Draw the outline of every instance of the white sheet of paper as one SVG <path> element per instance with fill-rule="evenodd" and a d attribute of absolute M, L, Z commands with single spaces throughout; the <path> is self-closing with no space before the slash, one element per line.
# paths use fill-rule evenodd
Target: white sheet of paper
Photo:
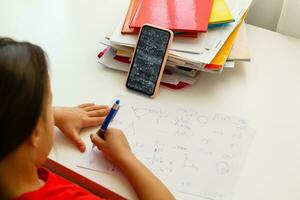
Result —
<path fill-rule="evenodd" d="M 242 165 L 254 135 L 248 128 L 246 120 L 238 117 L 230 116 L 225 114 L 205 113 L 192 109 L 188 109 L 172 105 L 165 105 L 155 104 L 153 101 L 143 98 L 143 101 L 130 99 L 121 95 L 121 107 L 111 126 L 122 129 L 126 136 L 135 155 L 157 176 L 169 187 L 178 199 L 202 199 L 227 200 L 231 199 L 233 189 L 241 171 Z M 98 150 L 88 147 L 83 160 L 78 165 L 85 168 L 117 176 L 123 175 L 116 167 L 104 159 L 102 154 Z"/>
<path fill-rule="evenodd" d="M 128 72 L 129 68 L 129 64 L 121 62 L 119 62 L 114 59 L 115 53 L 112 49 L 109 49 L 98 61 L 98 62 L 109 68 L 125 72 Z M 162 82 L 170 84 L 176 85 L 180 82 L 184 82 L 192 85 L 193 84 L 198 80 L 198 76 L 194 77 L 190 77 L 179 74 L 174 72 L 172 75 L 167 74 L 163 74 L 161 81 Z"/>
<path fill-rule="evenodd" d="M 227 3 L 235 19 L 235 22 L 227 24 L 223 26 L 212 29 L 210 29 L 205 33 L 199 33 L 197 38 L 181 38 L 175 37 L 172 44 L 170 53 L 180 57 L 183 59 L 191 61 L 197 63 L 210 63 L 215 56 L 223 45 L 228 37 L 238 24 L 242 17 L 245 13 L 251 4 L 252 0 L 242 0 L 238 1 L 234 0 L 227 0 Z M 110 40 L 114 43 L 132 47 L 136 46 L 137 42 L 137 36 L 133 35 L 127 35 L 121 34 L 123 19 L 114 32 Z"/>

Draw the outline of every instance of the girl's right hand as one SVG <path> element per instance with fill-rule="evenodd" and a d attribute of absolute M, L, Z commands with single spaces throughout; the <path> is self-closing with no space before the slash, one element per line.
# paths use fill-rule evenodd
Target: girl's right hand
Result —
<path fill-rule="evenodd" d="M 126 138 L 122 131 L 118 129 L 110 128 L 105 131 L 105 141 L 96 134 L 95 133 L 90 135 L 91 140 L 93 144 L 97 146 L 98 149 L 102 151 L 107 158 L 118 166 L 120 166 L 120 167 L 125 164 L 128 159 L 129 158 L 133 156 L 130 147 Z"/>
<path fill-rule="evenodd" d="M 101 139 L 97 134 L 91 134 L 90 136 L 92 141 L 104 154 L 107 158 L 120 168 L 120 169 L 127 177 L 134 189 L 137 194 L 139 199 L 148 200 L 156 199 L 157 200 L 175 200 L 174 196 L 170 192 L 162 182 L 153 174 L 135 157 L 131 151 L 130 147 L 127 140 L 125 136 L 121 130 L 111 128 L 106 130 L 104 136 L 105 140 Z"/>

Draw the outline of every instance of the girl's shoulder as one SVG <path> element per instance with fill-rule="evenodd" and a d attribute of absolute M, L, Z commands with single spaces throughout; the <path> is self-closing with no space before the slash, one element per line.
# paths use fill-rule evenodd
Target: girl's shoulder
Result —
<path fill-rule="evenodd" d="M 49 199 L 64 200 L 68 199 L 89 200 L 98 200 L 102 199 L 96 196 L 79 186 L 67 180 L 62 177 L 57 175 L 50 171 L 44 168 L 39 168 L 38 171 L 39 178 L 45 182 L 44 186 L 37 190 L 30 192 L 26 193 L 15 199 L 16 200 L 30 200 Z"/>

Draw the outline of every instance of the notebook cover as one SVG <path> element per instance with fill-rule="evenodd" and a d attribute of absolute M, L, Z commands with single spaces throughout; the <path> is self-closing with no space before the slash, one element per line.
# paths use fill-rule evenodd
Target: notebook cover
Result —
<path fill-rule="evenodd" d="M 148 0 L 140 0 L 140 1 L 130 25 L 130 28 L 139 28 L 146 23 L 155 25 L 170 29 L 175 31 L 192 32 L 203 32 L 207 31 L 208 23 L 212 6 L 212 0 Z"/>
<path fill-rule="evenodd" d="M 189 84 L 184 82 L 182 82 L 180 81 L 177 85 L 173 85 L 168 83 L 165 83 L 161 82 L 161 85 L 163 85 L 169 88 L 176 90 L 182 89 L 188 86 L 189 86 Z"/>
<path fill-rule="evenodd" d="M 180 31 L 180 32 L 175 31 L 174 33 L 174 37 L 179 37 L 192 38 L 196 38 L 198 37 L 198 33 L 196 32 L 184 32 Z M 129 34 L 138 35 L 140 30 L 140 28 L 128 28 L 126 32 L 126 30 L 124 31 L 123 32 L 123 28 L 121 32 L 123 34 Z"/>
<path fill-rule="evenodd" d="M 213 0 L 210 17 L 209 18 L 209 25 L 216 25 L 231 22 L 235 21 L 234 20 L 234 19 L 227 4 L 225 0 Z M 136 10 L 141 0 L 131 0 L 130 3 L 124 22 L 122 29 L 122 34 L 138 34 L 140 29 L 130 28 L 130 23 L 132 20 L 134 16 Z M 188 34 L 178 35 L 180 37 L 197 37 L 197 34 L 191 35 L 187 33 Z"/>
<path fill-rule="evenodd" d="M 127 13 L 125 17 L 121 32 L 123 34 L 136 34 L 136 36 L 139 32 L 139 28 L 131 28 L 129 27 L 133 17 L 134 17 L 135 12 L 140 2 L 140 0 L 131 0 L 128 8 Z M 199 35 L 195 32 L 196 33 L 188 32 L 181 32 L 179 33 L 175 33 L 175 37 L 186 37 L 195 38 Z"/>

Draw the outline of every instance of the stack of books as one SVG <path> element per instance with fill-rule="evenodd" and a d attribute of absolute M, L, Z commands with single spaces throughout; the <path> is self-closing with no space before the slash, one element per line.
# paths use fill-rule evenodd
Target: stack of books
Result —
<path fill-rule="evenodd" d="M 214 73 L 221 73 L 224 68 L 234 68 L 235 62 L 250 62 L 250 57 L 244 20 L 252 0 L 191 0 L 131 0 L 126 14 L 112 34 L 108 35 L 101 43 L 105 45 L 105 49 L 98 54 L 99 62 L 109 68 L 124 71 L 128 71 L 134 48 L 137 43 L 139 30 L 143 24 L 151 24 L 172 30 L 175 36 L 170 49 L 166 66 L 161 83 L 174 89 L 179 89 L 195 83 L 198 79 L 199 72 Z"/>

